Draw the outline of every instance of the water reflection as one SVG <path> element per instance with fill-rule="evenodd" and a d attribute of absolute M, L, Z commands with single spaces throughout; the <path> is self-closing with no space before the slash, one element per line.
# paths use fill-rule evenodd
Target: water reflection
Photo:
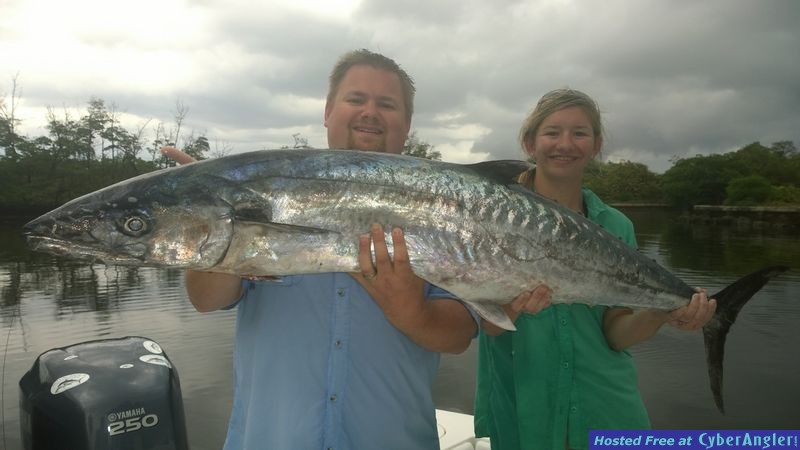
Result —
<path fill-rule="evenodd" d="M 161 344 L 175 365 L 180 377 L 190 439 L 193 449 L 220 449 L 223 442 L 231 399 L 231 359 L 234 316 L 232 312 L 201 314 L 195 312 L 185 297 L 181 271 L 146 268 L 116 267 L 62 260 L 45 255 L 28 252 L 20 235 L 18 223 L 0 223 L 0 321 L 2 328 L 0 347 L 4 349 L 0 411 L 2 415 L 2 448 L 21 448 L 19 430 L 18 381 L 31 366 L 38 355 L 49 349 L 102 338 L 130 336 L 145 336 Z"/>

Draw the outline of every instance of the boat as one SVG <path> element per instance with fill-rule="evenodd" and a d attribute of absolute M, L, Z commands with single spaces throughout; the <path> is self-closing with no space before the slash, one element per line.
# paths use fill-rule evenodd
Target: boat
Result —
<path fill-rule="evenodd" d="M 473 430 L 473 416 L 469 414 L 437 409 L 436 414 L 440 446 L 440 450 L 490 450 L 490 443 L 489 438 L 475 438 Z"/>

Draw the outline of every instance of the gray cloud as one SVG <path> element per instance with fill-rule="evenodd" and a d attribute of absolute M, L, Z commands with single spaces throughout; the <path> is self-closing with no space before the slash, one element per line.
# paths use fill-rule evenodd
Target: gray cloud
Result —
<path fill-rule="evenodd" d="M 414 1 L 363 0 L 348 17 L 266 5 L 240 5 L 208 0 L 194 3 L 191 40 L 168 35 L 162 41 L 138 43 L 136 39 L 108 31 L 87 31 L 78 36 L 86 46 L 101 48 L 141 48 L 149 52 L 174 51 L 179 65 L 152 69 L 172 72 L 171 84 L 127 87 L 83 73 L 69 76 L 70 84 L 47 83 L 45 76 L 21 74 L 28 105 L 84 103 L 92 95 L 112 101 L 131 114 L 168 122 L 177 97 L 190 108 L 189 125 L 236 145 L 236 151 L 290 143 L 292 133 L 300 132 L 315 146 L 323 146 L 322 107 L 330 68 L 341 53 L 363 46 L 395 58 L 416 80 L 418 91 L 413 127 L 449 159 L 460 161 L 522 157 L 516 140 L 519 124 L 544 92 L 569 85 L 595 96 L 604 112 L 608 134 L 604 154 L 609 159 L 630 159 L 646 163 L 655 171 L 667 170 L 670 158 L 733 150 L 754 141 L 792 140 L 800 146 L 800 32 L 795 22 L 800 15 L 800 2 L 781 0 L 765 3 L 746 0 L 601 2 L 577 0 L 483 2 L 476 0 Z M 12 40 L 14 36 L 0 20 L 0 34 Z M 5 66 L 15 69 L 13 58 L 3 58 Z"/>

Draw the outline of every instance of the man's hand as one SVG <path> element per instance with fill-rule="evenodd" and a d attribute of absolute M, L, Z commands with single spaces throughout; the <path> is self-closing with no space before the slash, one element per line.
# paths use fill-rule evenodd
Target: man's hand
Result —
<path fill-rule="evenodd" d="M 391 323 L 402 330 L 406 326 L 410 326 L 421 318 L 425 304 L 424 293 L 424 280 L 416 276 L 411 267 L 403 232 L 398 228 L 392 229 L 392 237 L 394 252 L 393 259 L 389 254 L 383 228 L 377 224 L 372 224 L 371 233 L 360 237 L 359 242 L 359 264 L 361 273 L 353 276 L 367 291 L 381 308 Z M 375 260 L 373 263 L 371 248 L 371 242 L 374 246 Z"/>
<path fill-rule="evenodd" d="M 171 146 L 165 146 L 160 149 L 162 154 L 168 158 L 173 160 L 180 164 L 185 164 L 197 161 L 196 159 L 181 150 Z"/>
<path fill-rule="evenodd" d="M 392 229 L 393 259 L 389 254 L 383 230 L 380 224 L 373 224 L 370 233 L 359 237 L 359 263 L 360 273 L 351 274 L 365 289 L 381 309 L 389 322 L 413 341 L 427 350 L 436 352 L 461 353 L 467 348 L 476 330 L 476 324 L 466 307 L 459 301 L 448 298 L 437 298 L 425 299 L 424 294 L 425 281 L 414 274 L 410 262 L 408 250 L 403 232 L 398 228 Z M 375 256 L 374 262 L 370 246 L 374 246 Z"/>

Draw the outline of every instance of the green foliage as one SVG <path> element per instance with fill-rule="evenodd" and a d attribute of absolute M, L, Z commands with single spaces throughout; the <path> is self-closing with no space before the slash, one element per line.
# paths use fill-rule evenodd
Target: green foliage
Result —
<path fill-rule="evenodd" d="M 727 197 L 725 203 L 731 205 L 751 205 L 764 203 L 771 196 L 772 187 L 769 180 L 759 175 L 750 175 L 731 180 L 726 189 Z"/>
<path fill-rule="evenodd" d="M 768 203 L 773 204 L 792 204 L 796 205 L 800 204 L 800 188 L 793 186 L 777 186 L 772 188 Z"/>
<path fill-rule="evenodd" d="M 619 202 L 661 202 L 663 198 L 659 176 L 648 169 L 644 164 L 627 161 L 616 163 L 608 163 L 604 164 L 594 161 L 585 169 L 585 185 L 606 201 Z"/>
<path fill-rule="evenodd" d="M 787 160 L 794 152 L 793 143 L 784 141 L 776 143 L 771 147 L 765 147 L 757 142 L 750 144 L 735 152 L 729 154 L 732 166 L 743 175 L 761 175 L 774 184 L 783 184 L 798 181 L 798 173 L 791 171 L 790 167 L 786 165 Z"/>
<path fill-rule="evenodd" d="M 434 160 L 441 160 L 441 153 L 434 150 L 434 147 L 430 144 L 421 140 L 417 137 L 416 131 L 413 131 L 408 137 L 403 149 L 402 154 L 417 157 Z"/>
<path fill-rule="evenodd" d="M 77 160 L 58 161 L 42 152 L 23 159 L 16 164 L 6 160 L 0 160 L 0 206 L 4 209 L 38 211 L 53 208 L 71 199 L 134 176 L 157 169 L 153 162 L 140 160 L 135 164 L 126 163 L 122 160 L 83 161 Z"/>
<path fill-rule="evenodd" d="M 195 139 L 185 146 L 183 150 L 188 154 L 193 157 L 197 160 L 202 160 L 208 158 L 204 155 L 210 151 L 210 145 L 207 138 L 204 136 L 200 136 Z"/>
<path fill-rule="evenodd" d="M 15 134 L 7 115 L 0 114 L 0 147 L 6 155 L 0 158 L 0 209 L 37 212 L 53 208 L 71 199 L 131 177 L 163 167 L 163 161 L 147 161 L 139 157 L 144 145 L 141 139 L 143 128 L 133 133 L 121 126 L 114 113 L 109 111 L 102 100 L 92 98 L 89 103 L 86 114 L 75 120 L 67 111 L 60 116 L 52 109 L 48 110 L 47 123 L 48 135 L 30 139 Z M 187 152 L 201 160 L 209 150 L 208 140 L 204 135 L 191 140 L 186 146 Z"/>
<path fill-rule="evenodd" d="M 795 145 L 792 141 L 779 141 L 771 144 L 771 149 L 777 153 L 782 155 L 788 157 L 792 155 L 797 155 L 797 149 Z"/>
<path fill-rule="evenodd" d="M 766 147 L 757 142 L 752 143 L 734 152 L 704 156 L 700 155 L 692 158 L 678 160 L 663 176 L 663 187 L 666 198 L 674 205 L 685 207 L 696 204 L 722 204 L 726 202 L 732 204 L 772 202 L 779 198 L 792 198 L 793 189 L 800 185 L 800 157 L 793 143 L 789 141 L 775 142 L 771 147 Z M 763 180 L 771 189 L 765 189 Z M 728 189 L 735 180 L 732 191 Z M 762 181 L 757 181 L 754 177 L 760 177 Z M 753 188 L 753 192 L 744 192 Z"/>
<path fill-rule="evenodd" d="M 730 180 L 742 174 L 735 171 L 730 167 L 729 158 L 722 155 L 710 155 L 678 160 L 662 177 L 664 194 L 667 200 L 675 206 L 686 207 L 696 204 L 721 204 L 726 196 L 725 190 Z"/>
<path fill-rule="evenodd" d="M 0 149 L 4 149 L 5 157 L 14 160 L 19 159 L 18 148 L 24 139 L 15 133 L 12 124 L 12 120 L 0 114 Z M 2 99 L 0 99 L 0 109 L 2 109 Z"/>

